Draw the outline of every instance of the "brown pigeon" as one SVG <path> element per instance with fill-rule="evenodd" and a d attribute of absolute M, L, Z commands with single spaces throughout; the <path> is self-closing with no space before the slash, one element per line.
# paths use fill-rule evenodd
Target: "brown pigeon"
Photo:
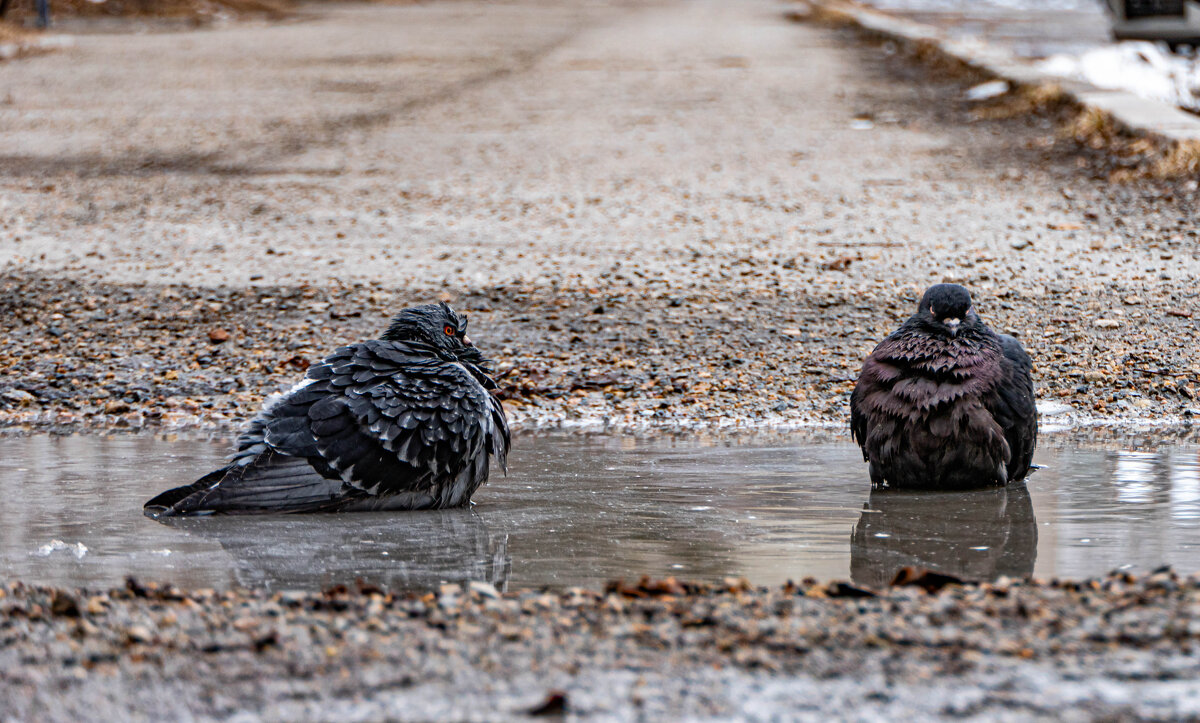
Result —
<path fill-rule="evenodd" d="M 937 284 L 926 291 L 915 314 L 876 347 L 866 359 L 851 398 L 851 430 L 868 463 L 872 484 L 906 488 L 967 488 L 1004 484 L 1024 478 L 1029 471 L 1038 433 L 1031 359 L 1014 337 L 993 333 L 975 312 L 968 290 L 956 284 Z"/>

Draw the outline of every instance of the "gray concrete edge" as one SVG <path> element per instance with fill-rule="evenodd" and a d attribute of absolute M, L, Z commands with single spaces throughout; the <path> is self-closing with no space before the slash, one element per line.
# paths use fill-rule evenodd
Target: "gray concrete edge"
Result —
<path fill-rule="evenodd" d="M 1021 86 L 1057 85 L 1079 106 L 1104 112 L 1129 132 L 1174 144 L 1200 141 L 1200 118 L 1165 102 L 1142 98 L 1127 92 L 1101 89 L 1086 83 L 1045 73 L 982 41 L 975 42 L 951 40 L 936 28 L 840 0 L 809 0 L 812 8 L 846 19 L 867 30 L 903 41 L 933 43 L 945 54 L 989 74 Z M 803 11 L 792 10 L 787 14 L 797 20 L 805 18 Z"/>

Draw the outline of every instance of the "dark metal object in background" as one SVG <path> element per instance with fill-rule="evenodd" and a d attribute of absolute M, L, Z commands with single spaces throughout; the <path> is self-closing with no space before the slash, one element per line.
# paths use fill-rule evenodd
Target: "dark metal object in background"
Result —
<path fill-rule="evenodd" d="M 1200 0 L 1107 0 L 1107 6 L 1110 12 L 1113 38 L 1120 40 L 1160 40 L 1172 44 L 1200 44 Z"/>
<path fill-rule="evenodd" d="M 1172 16 L 1183 17 L 1185 13 L 1184 0 L 1123 0 L 1123 14 L 1126 19 L 1160 16 Z"/>
<path fill-rule="evenodd" d="M 35 0 L 36 9 L 38 14 L 37 23 L 37 27 L 42 28 L 50 27 L 50 15 L 49 0 Z M 10 5 L 10 0 L 0 0 L 0 20 L 5 17 Z"/>

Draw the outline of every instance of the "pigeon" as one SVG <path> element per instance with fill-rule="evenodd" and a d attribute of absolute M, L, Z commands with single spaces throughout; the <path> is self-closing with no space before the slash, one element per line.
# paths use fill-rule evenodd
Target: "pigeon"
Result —
<path fill-rule="evenodd" d="M 148 516 L 438 509 L 466 506 L 475 490 L 488 479 L 490 455 L 506 470 L 510 435 L 502 405 L 492 393 L 496 388 L 487 361 L 466 335 L 467 321 L 443 302 L 413 307 L 400 311 L 380 338 L 339 348 L 319 364 L 310 365 L 303 380 L 285 393 L 271 398 L 240 433 L 230 463 L 189 485 L 166 491 L 144 504 Z"/>
<path fill-rule="evenodd" d="M 974 311 L 968 290 L 956 284 L 940 284 L 930 287 L 921 299 L 916 313 L 876 347 L 866 359 L 851 397 L 851 432 L 863 452 L 873 486 L 956 489 L 1005 484 L 1025 478 L 1030 469 L 1037 436 L 1037 414 L 1033 388 L 1031 359 L 1014 337 L 993 333 Z"/>

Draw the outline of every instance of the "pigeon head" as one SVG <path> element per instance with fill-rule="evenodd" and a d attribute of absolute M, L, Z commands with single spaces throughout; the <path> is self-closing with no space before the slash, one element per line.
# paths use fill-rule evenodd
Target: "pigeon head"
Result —
<path fill-rule="evenodd" d="M 411 307 L 402 311 L 393 318 L 391 324 L 381 337 L 382 340 L 417 342 L 433 347 L 441 353 L 458 358 L 479 356 L 466 333 L 467 319 L 459 315 L 447 303 L 437 303 Z"/>
<path fill-rule="evenodd" d="M 917 316 L 927 327 L 941 331 L 951 336 L 956 336 L 961 328 L 969 327 L 978 321 L 968 290 L 957 284 L 938 284 L 929 288 L 923 296 L 919 304 Z"/>

